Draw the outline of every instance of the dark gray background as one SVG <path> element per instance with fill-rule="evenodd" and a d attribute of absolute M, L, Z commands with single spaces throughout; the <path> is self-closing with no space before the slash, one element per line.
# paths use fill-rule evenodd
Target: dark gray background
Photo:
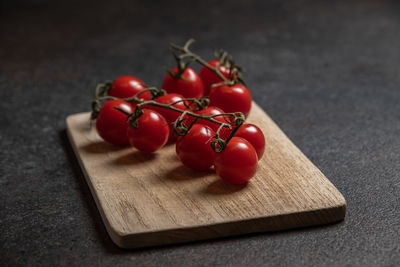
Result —
<path fill-rule="evenodd" d="M 399 231 L 400 111 L 400 7 L 399 1 L 361 0 L 357 1 L 202 1 L 195 3 L 184 1 L 153 4 L 135 1 L 116 2 L 112 1 L 15 1 L 1 2 L 0 25 L 0 123 L 1 127 L 0 208 L 0 265 L 129 265 L 309 265 L 395 266 L 400 263 Z M 190 36 L 199 40 L 192 48 L 208 58 L 213 48 L 223 48 L 232 53 L 237 61 L 247 69 L 246 81 L 256 102 L 268 113 L 303 152 L 314 162 L 345 196 L 348 204 L 347 216 L 344 222 L 328 226 L 274 233 L 253 235 L 132 251 L 121 250 L 110 241 L 66 137 L 64 119 L 70 114 L 87 111 L 96 83 L 125 74 L 138 76 L 149 84 L 159 86 L 165 73 L 162 67 L 174 64 L 166 46 L 171 41 L 182 44 Z"/>

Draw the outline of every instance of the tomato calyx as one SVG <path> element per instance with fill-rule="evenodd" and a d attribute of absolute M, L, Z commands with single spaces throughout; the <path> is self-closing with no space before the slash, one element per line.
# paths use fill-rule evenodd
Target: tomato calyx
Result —
<path fill-rule="evenodd" d="M 177 71 L 173 71 L 173 70 L 166 67 L 165 68 L 165 69 L 171 77 L 175 79 L 179 78 L 187 82 L 191 82 L 190 81 L 186 79 L 183 75 L 186 69 L 189 65 L 189 64 L 193 62 L 195 60 L 190 59 L 185 62 L 184 60 L 185 56 L 181 55 L 179 56 L 171 49 L 170 49 L 173 56 L 176 62 L 177 66 Z"/>
<path fill-rule="evenodd" d="M 127 116 L 126 120 L 132 128 L 137 129 L 139 125 L 138 126 L 138 121 L 140 117 L 144 114 L 144 112 L 142 108 L 140 108 L 140 104 L 138 105 L 137 105 L 133 113 L 128 113 L 120 108 L 117 107 L 113 108 L 123 113 Z"/>
<path fill-rule="evenodd" d="M 219 53 L 216 51 L 214 51 L 214 55 L 215 57 L 219 62 L 220 63 L 216 66 L 218 69 L 222 66 L 228 69 L 229 71 L 228 79 L 229 81 L 233 81 L 237 83 L 241 83 L 245 85 L 245 83 L 242 77 L 242 73 L 246 72 L 244 68 L 236 64 L 233 59 L 232 55 L 231 55 L 226 51 L 222 49 L 220 49 Z"/>
<path fill-rule="evenodd" d="M 225 141 L 224 139 L 220 137 L 221 132 L 224 127 L 223 123 L 218 129 L 214 138 L 211 142 L 211 146 L 214 152 L 219 153 L 223 151 L 229 142 L 234 136 L 240 127 L 245 121 L 245 117 L 243 113 L 239 112 L 234 112 L 236 113 L 224 113 L 227 114 L 233 114 L 232 118 L 229 122 L 229 124 L 233 129 Z M 223 114 L 219 114 L 218 116 L 222 115 Z"/>

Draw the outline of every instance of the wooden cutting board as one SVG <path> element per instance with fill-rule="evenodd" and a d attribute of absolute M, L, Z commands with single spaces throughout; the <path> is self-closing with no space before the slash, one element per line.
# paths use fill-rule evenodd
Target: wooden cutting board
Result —
<path fill-rule="evenodd" d="M 72 115 L 67 118 L 67 129 L 70 141 L 75 152 L 109 234 L 117 245 L 124 248 L 133 248 L 183 242 L 257 232 L 278 230 L 331 223 L 345 219 L 346 203 L 341 194 L 318 169 L 288 138 L 261 108 L 254 103 L 248 121 L 257 124 L 262 130 L 266 138 L 266 147 L 264 157 L 260 160 L 257 173 L 246 186 L 234 186 L 222 182 L 213 171 L 196 172 L 186 169 L 175 156 L 175 145 L 169 145 L 152 155 L 142 153 L 132 148 L 118 148 L 103 142 L 89 122 L 89 112 Z"/>

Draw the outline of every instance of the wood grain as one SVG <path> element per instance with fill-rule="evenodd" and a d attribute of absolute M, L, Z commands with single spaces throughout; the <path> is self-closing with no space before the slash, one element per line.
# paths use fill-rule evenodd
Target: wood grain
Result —
<path fill-rule="evenodd" d="M 193 172 L 182 166 L 175 154 L 175 146 L 171 144 L 154 154 L 144 154 L 132 148 L 118 148 L 103 142 L 89 123 L 89 112 L 72 115 L 67 118 L 67 129 L 69 138 L 107 229 L 113 241 L 120 247 L 133 248 L 183 242 L 248 233 L 278 230 L 331 223 L 344 219 L 346 208 L 346 202 L 342 195 L 328 180 L 287 137 L 271 119 L 254 102 L 248 121 L 257 124 L 263 130 L 267 143 L 264 157 L 260 160 L 258 170 L 254 178 L 245 186 L 232 186 L 221 181 L 212 170 L 204 172 Z"/>

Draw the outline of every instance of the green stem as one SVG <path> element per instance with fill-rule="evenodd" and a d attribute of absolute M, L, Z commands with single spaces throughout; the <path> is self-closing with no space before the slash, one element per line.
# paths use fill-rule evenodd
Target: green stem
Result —
<path fill-rule="evenodd" d="M 100 105 L 100 101 L 107 100 L 120 100 L 137 103 L 137 105 L 134 112 L 130 113 L 116 107 L 114 108 L 127 116 L 127 120 L 134 128 L 138 127 L 137 123 L 139 118 L 143 113 L 141 107 L 145 105 L 154 106 L 171 110 L 181 114 L 174 124 L 174 132 L 178 135 L 183 135 L 200 119 L 212 122 L 220 126 L 214 138 L 216 139 L 211 143 L 212 147 L 215 152 L 221 152 L 226 146 L 226 145 L 233 136 L 244 121 L 244 116 L 241 112 L 229 113 L 224 113 L 207 116 L 198 114 L 187 110 L 182 110 L 174 107 L 175 104 L 184 101 L 199 101 L 196 99 L 184 99 L 168 104 L 159 103 L 154 100 L 147 100 L 139 99 L 138 96 L 146 91 L 156 90 L 156 88 L 148 88 L 140 92 L 133 97 L 123 98 L 123 99 L 111 96 L 101 96 L 92 101 L 93 107 L 92 118 L 96 118 L 93 114 L 98 113 L 97 109 Z M 231 121 L 235 126 L 227 140 L 225 141 L 220 138 L 219 134 L 222 128 L 232 129 Z M 183 124 L 184 118 L 187 115 L 194 118 L 189 127 Z M 213 118 L 223 115 L 225 122 L 219 121 Z M 225 118 L 229 116 L 233 119 L 229 121 Z M 182 131 L 178 133 L 178 127 Z"/>
<path fill-rule="evenodd" d="M 179 46 L 175 44 L 171 43 L 170 46 L 178 51 L 184 53 L 180 56 L 181 58 L 188 57 L 189 57 L 193 59 L 193 60 L 206 67 L 218 75 L 219 78 L 225 82 L 226 82 L 230 81 L 220 72 L 218 67 L 214 67 L 209 64 L 198 55 L 189 50 L 189 46 L 196 40 L 192 39 L 189 39 L 186 44 L 182 47 Z"/>
<path fill-rule="evenodd" d="M 154 87 L 150 87 L 140 92 L 134 96 L 133 97 L 125 98 L 119 98 L 111 96 L 106 96 L 97 98 L 98 101 L 107 100 L 122 100 L 128 102 L 134 102 L 138 104 L 138 106 L 147 105 L 159 107 L 168 109 L 181 113 L 186 112 L 173 106 L 175 104 L 182 101 L 199 101 L 196 99 L 191 98 L 189 99 L 184 99 L 168 104 L 159 103 L 153 100 L 147 100 L 139 99 L 138 96 L 147 90 L 152 90 L 157 89 Z M 191 116 L 195 118 L 202 119 L 218 124 L 218 125 L 225 124 L 225 123 L 218 121 L 212 118 L 219 116 L 230 116 L 234 118 L 237 117 L 234 113 L 226 113 L 208 116 L 205 116 L 201 115 L 191 112 L 186 111 L 189 116 Z"/>
<path fill-rule="evenodd" d="M 164 104 L 156 102 L 157 101 L 152 100 L 146 101 L 140 100 L 136 102 L 139 104 L 137 105 L 147 105 L 159 107 L 169 109 L 178 112 L 182 114 L 182 113 L 186 112 L 186 114 L 192 117 L 209 121 L 217 124 L 220 125 L 224 124 L 227 125 L 226 123 L 215 120 L 214 117 L 225 115 L 223 116 L 230 116 L 234 117 L 236 116 L 232 113 L 216 114 L 218 115 L 205 116 L 188 111 L 182 110 L 177 108 L 173 106 L 173 103 L 168 104 Z M 229 125 L 225 127 L 229 128 Z"/>

